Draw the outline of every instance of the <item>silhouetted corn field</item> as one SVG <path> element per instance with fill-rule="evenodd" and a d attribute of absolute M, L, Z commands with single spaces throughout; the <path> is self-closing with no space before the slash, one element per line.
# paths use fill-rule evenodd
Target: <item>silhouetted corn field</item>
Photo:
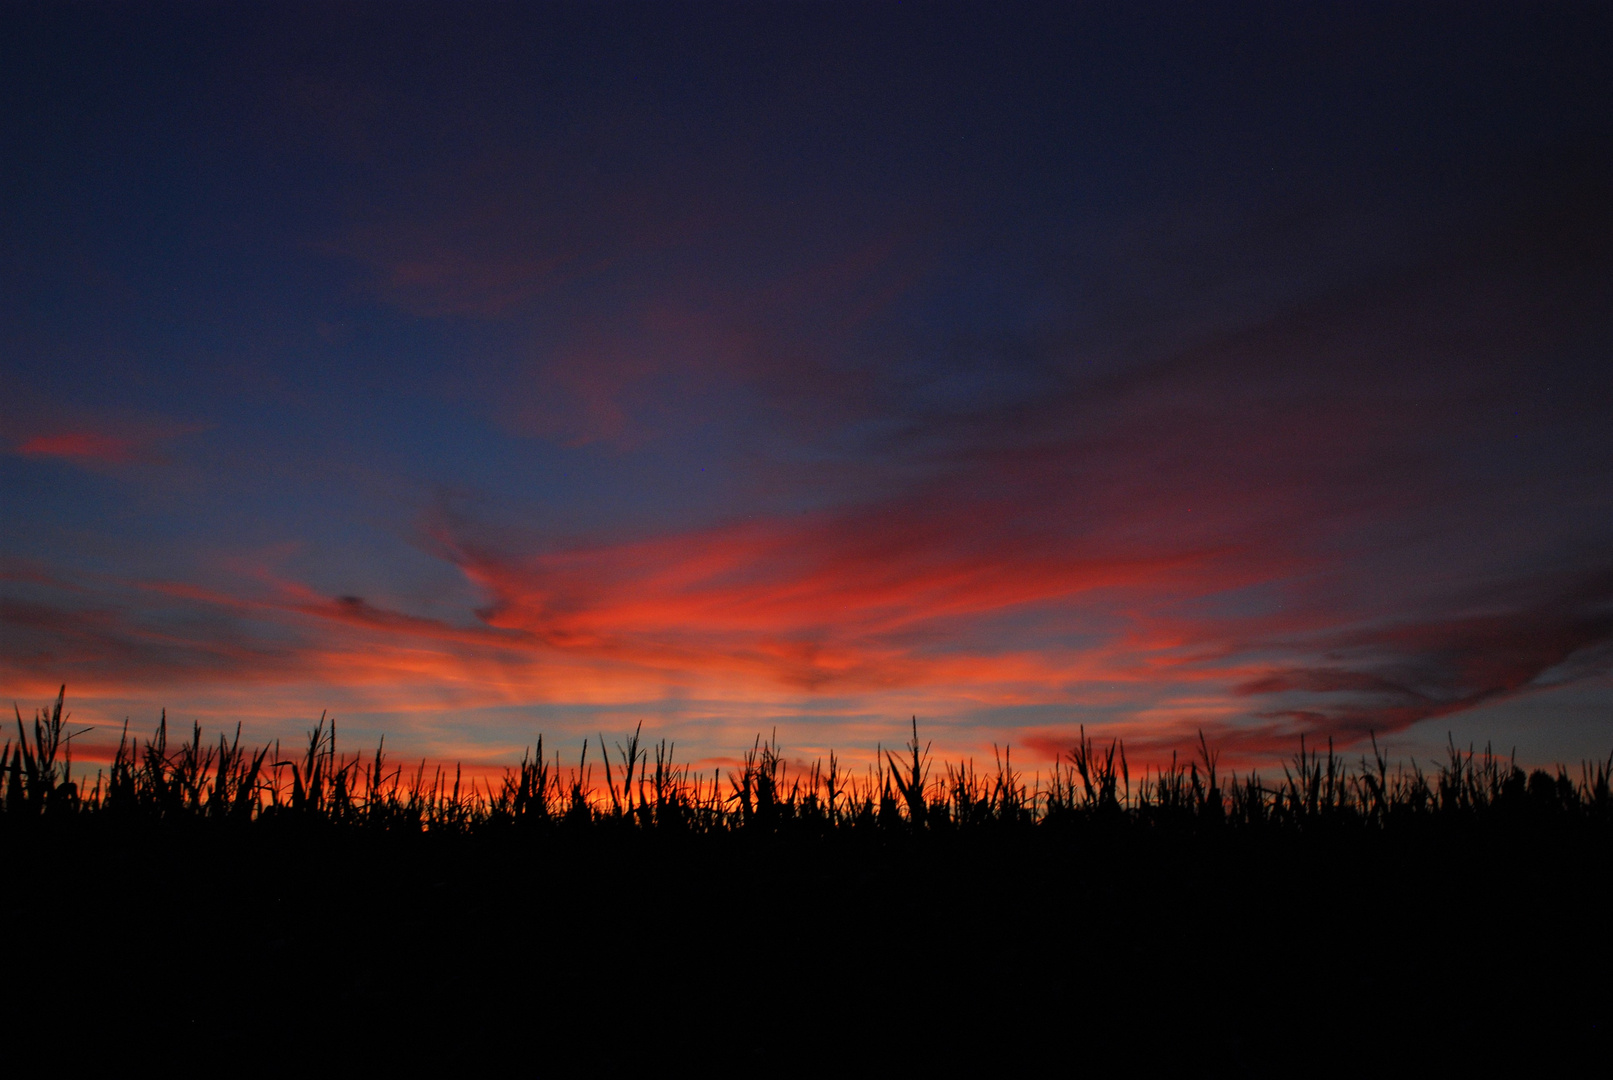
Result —
<path fill-rule="evenodd" d="M 164 716 L 151 737 L 136 742 L 125 727 L 112 764 L 74 775 L 62 688 L 54 706 L 37 712 L 30 726 L 17 713 L 17 737 L 0 748 L 6 818 L 50 815 L 161 820 L 186 817 L 240 821 L 287 819 L 386 831 L 447 833 L 603 825 L 686 832 L 765 831 L 1040 829 L 1099 823 L 1143 829 L 1220 828 L 1303 830 L 1319 827 L 1391 828 L 1401 822 L 1469 820 L 1613 823 L 1613 759 L 1581 765 L 1578 773 L 1521 770 L 1513 761 L 1451 746 L 1447 760 L 1430 771 L 1374 753 L 1351 764 L 1332 750 L 1299 749 L 1278 780 L 1219 772 L 1216 754 L 1201 737 L 1197 759 L 1133 775 L 1119 740 L 1100 748 L 1084 735 L 1051 770 L 1028 781 L 1005 750 L 985 772 L 972 761 L 934 763 L 914 728 L 901 756 L 885 751 L 864 776 L 846 776 L 834 754 L 793 775 L 777 744 L 757 740 L 736 772 L 701 775 L 675 763 L 668 743 L 645 746 L 638 731 L 607 750 L 602 736 L 592 763 L 586 741 L 575 767 L 544 757 L 543 741 L 496 785 L 464 780 L 460 769 L 393 766 L 379 746 L 371 755 L 339 752 L 334 721 L 321 719 L 297 754 L 286 756 L 279 745 L 243 749 L 238 736 L 207 742 L 198 726 L 174 746 Z"/>
<path fill-rule="evenodd" d="M 675 763 L 671 745 L 592 740 L 570 764 L 535 749 L 492 784 L 444 769 L 345 752 L 325 721 L 292 753 L 202 735 L 123 737 L 110 765 L 71 764 L 72 734 L 60 698 L 0 748 L 0 926 L 0 1016 L 26 1019 L 28 1045 L 108 1049 L 180 1045 L 238 1070 L 281 1060 L 417 1065 L 432 1053 L 457 1072 L 486 1050 L 529 1057 L 530 1071 L 664 1069 L 700 1057 L 748 1072 L 1021 1070 L 1172 1071 L 1211 1076 L 1400 1072 L 1412 1063 L 1481 1075 L 1609 1054 L 1613 956 L 1605 924 L 1613 889 L 1611 762 L 1531 774 L 1492 754 L 1456 750 L 1430 768 L 1301 747 L 1278 776 L 1225 773 L 1202 741 L 1194 760 L 1134 771 L 1121 747 L 1080 738 L 1053 772 L 1023 774 L 1005 751 L 986 766 L 933 760 L 917 734 L 870 769 L 848 776 L 837 758 L 792 769 L 775 743 L 757 740 L 733 771 L 698 773 Z M 22 1042 L 0 1038 L 0 1063 Z"/>

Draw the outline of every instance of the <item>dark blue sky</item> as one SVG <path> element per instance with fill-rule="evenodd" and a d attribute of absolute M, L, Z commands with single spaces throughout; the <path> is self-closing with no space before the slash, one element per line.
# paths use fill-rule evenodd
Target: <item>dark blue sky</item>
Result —
<path fill-rule="evenodd" d="M 1079 723 L 1165 748 L 1201 727 L 1251 758 L 1287 750 L 1300 732 L 1430 751 L 1451 731 L 1547 759 L 1606 754 L 1613 740 L 1613 82 L 1606 6 L 1352 5 L 179 5 L 8 5 L 0 15 L 0 365 L 5 405 L 0 691 L 27 704 L 65 680 L 81 719 L 242 718 L 262 736 L 292 732 L 323 707 L 412 751 L 495 760 L 544 731 L 563 740 L 639 721 L 714 756 L 777 724 L 787 746 L 864 751 L 915 711 L 949 752 L 1009 741 L 1051 754 Z"/>

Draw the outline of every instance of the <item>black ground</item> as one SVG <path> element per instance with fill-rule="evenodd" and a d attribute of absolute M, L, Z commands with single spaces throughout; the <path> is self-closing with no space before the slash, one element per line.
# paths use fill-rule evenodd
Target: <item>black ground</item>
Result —
<path fill-rule="evenodd" d="M 1609 910 L 1613 852 L 1603 829 L 1577 825 L 1287 833 L 1004 830 L 971 835 L 681 836 L 597 827 L 532 835 L 394 836 L 291 823 L 37 821 L 4 829 L 7 1042 L 52 1036 L 72 1056 L 116 1051 L 184 1056 L 246 1071 L 332 1054 L 358 1062 L 519 1057 L 533 1071 L 674 1069 L 682 1064 L 789 1072 L 982 1066 L 995 1072 L 1042 1064 L 1068 1072 L 1118 1065 L 1145 1075 L 1162 1068 L 1205 1075 L 1380 1075 L 1406 1067 L 1539 1070 L 1606 1066 L 1610 1047 Z"/>

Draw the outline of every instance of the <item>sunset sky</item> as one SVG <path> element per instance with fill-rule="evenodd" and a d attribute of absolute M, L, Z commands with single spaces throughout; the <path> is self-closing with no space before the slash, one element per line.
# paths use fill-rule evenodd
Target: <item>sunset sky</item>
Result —
<path fill-rule="evenodd" d="M 865 758 L 909 723 L 952 758 L 1011 743 L 1029 768 L 1067 748 L 1081 724 L 1148 757 L 1205 735 L 1236 761 L 1271 762 L 1309 738 L 1432 756 L 1451 734 L 1546 764 L 1613 751 L 1613 11 L 1606 5 L 891 4 L 6 5 L 0 12 L 0 700 L 27 716 L 60 686 L 93 740 L 170 719 L 292 737 L 329 709 L 353 747 L 381 735 L 401 754 L 507 763 L 540 733 L 571 756 L 595 732 L 675 738 L 681 759 L 718 760 L 774 730 L 791 755 Z"/>

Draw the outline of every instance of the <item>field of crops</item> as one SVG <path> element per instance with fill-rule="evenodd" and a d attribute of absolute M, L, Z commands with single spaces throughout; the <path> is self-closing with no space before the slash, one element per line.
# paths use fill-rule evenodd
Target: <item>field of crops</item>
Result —
<path fill-rule="evenodd" d="M 931 761 L 917 735 L 864 777 L 844 777 L 834 757 L 795 776 L 775 746 L 758 741 L 731 775 L 695 776 L 634 736 L 565 768 L 537 749 L 492 787 L 457 782 L 451 769 L 392 767 L 381 751 L 348 756 L 323 724 L 295 754 L 202 737 L 125 739 L 110 767 L 71 767 L 60 699 L 4 745 L 0 824 L 7 1014 L 91 1046 L 164 1045 L 248 1056 L 289 1044 L 435 1056 L 454 1063 L 515 1049 L 537 1061 L 617 1071 L 685 1062 L 784 1071 L 980 1063 L 999 1072 L 1046 1062 L 1237 1075 L 1282 1071 L 1380 1073 L 1397 1063 L 1581 1061 L 1608 1050 L 1608 904 L 1613 873 L 1611 762 L 1530 774 L 1495 756 L 1455 751 L 1434 770 L 1300 749 L 1278 780 L 1222 774 L 1208 745 L 1193 762 L 1133 775 L 1119 746 L 1075 745 L 1053 778 L 1030 786 L 1004 755 L 988 767 Z"/>

